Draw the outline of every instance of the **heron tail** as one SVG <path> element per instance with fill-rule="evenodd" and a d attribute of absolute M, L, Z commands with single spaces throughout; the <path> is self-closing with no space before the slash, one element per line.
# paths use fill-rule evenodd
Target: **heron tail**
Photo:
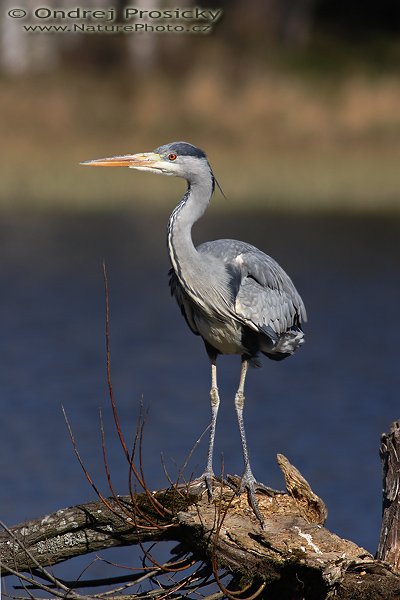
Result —
<path fill-rule="evenodd" d="M 305 342 L 304 337 L 304 333 L 299 326 L 294 326 L 282 334 L 281 334 L 272 348 L 268 348 L 268 350 L 262 352 L 271 359 L 279 361 L 291 355 Z"/>

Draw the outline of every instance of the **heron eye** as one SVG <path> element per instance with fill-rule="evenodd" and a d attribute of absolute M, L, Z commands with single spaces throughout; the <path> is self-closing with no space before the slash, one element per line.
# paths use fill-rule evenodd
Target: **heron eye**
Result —
<path fill-rule="evenodd" d="M 168 158 L 171 162 L 172 161 L 176 160 L 177 156 L 176 154 L 172 153 L 171 152 L 168 156 Z"/>

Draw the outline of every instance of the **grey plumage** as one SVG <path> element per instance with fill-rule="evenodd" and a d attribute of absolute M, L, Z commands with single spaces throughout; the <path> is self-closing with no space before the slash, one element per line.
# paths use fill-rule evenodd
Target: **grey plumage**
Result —
<path fill-rule="evenodd" d="M 211 278 L 205 280 L 205 285 L 196 287 L 196 293 L 207 306 L 207 310 L 197 305 L 185 291 L 173 269 L 169 272 L 171 289 L 193 333 L 201 334 L 201 329 L 195 324 L 207 317 L 224 322 L 227 317 L 233 322 L 230 328 L 226 328 L 226 346 L 225 351 L 220 341 L 213 343 L 212 332 L 203 338 L 219 353 L 229 353 L 242 354 L 256 361 L 258 352 L 262 352 L 271 358 L 279 360 L 293 353 L 303 342 L 304 337 L 300 324 L 306 320 L 306 311 L 303 303 L 291 280 L 276 261 L 253 246 L 239 241 L 226 239 L 203 243 L 196 248 L 201 256 L 210 256 L 218 260 L 224 265 L 227 275 L 223 288 L 224 299 L 221 312 L 214 292 L 215 280 Z"/>
<path fill-rule="evenodd" d="M 188 189 L 169 219 L 167 240 L 171 263 L 170 280 L 171 289 L 191 330 L 203 338 L 211 364 L 211 413 L 210 436 L 206 469 L 202 476 L 208 490 L 212 495 L 214 437 L 219 403 L 216 363 L 218 354 L 239 354 L 242 358 L 242 367 L 239 385 L 235 398 L 235 403 L 242 445 L 244 468 L 240 489 L 247 488 L 251 505 L 257 517 L 262 521 L 255 493 L 257 489 L 270 490 L 256 481 L 251 470 L 243 421 L 244 385 L 249 363 L 258 364 L 258 356 L 260 352 L 276 361 L 292 355 L 305 340 L 301 325 L 306 319 L 306 311 L 302 300 L 290 278 L 275 260 L 250 244 L 228 239 L 206 242 L 194 248 L 191 233 L 192 226 L 204 213 L 214 191 L 215 179 L 205 153 L 187 142 L 175 142 L 160 147 L 149 153 L 119 156 L 86 162 L 92 166 L 126 166 L 140 170 L 182 177 L 188 182 Z"/>

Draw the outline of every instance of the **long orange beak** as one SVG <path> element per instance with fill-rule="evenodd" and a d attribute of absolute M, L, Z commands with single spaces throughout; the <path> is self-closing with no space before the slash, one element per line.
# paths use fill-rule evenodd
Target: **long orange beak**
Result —
<path fill-rule="evenodd" d="M 153 152 L 143 153 L 137 154 L 116 156 L 103 158 L 82 162 L 79 164 L 86 166 L 115 167 L 126 167 L 142 169 L 161 169 L 162 163 L 160 164 L 162 160 L 161 155 Z"/>

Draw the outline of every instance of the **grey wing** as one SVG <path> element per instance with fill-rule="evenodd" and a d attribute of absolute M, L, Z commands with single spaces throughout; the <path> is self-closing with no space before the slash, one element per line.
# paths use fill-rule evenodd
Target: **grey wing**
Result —
<path fill-rule="evenodd" d="M 299 326 L 307 320 L 304 304 L 291 279 L 274 259 L 249 244 L 232 240 L 219 240 L 200 245 L 199 251 L 220 255 L 231 272 L 232 284 L 234 290 L 234 312 L 240 320 L 252 328 L 269 333 L 271 328 L 278 336 L 294 326 Z"/>
<path fill-rule="evenodd" d="M 241 284 L 236 297 L 235 308 L 236 313 L 260 329 L 271 328 L 278 336 L 294 326 L 300 326 L 302 322 L 306 321 L 306 311 L 302 300 L 291 280 L 282 268 L 270 257 L 260 252 L 249 251 L 238 255 L 236 261 L 240 265 L 242 276 Z"/>

